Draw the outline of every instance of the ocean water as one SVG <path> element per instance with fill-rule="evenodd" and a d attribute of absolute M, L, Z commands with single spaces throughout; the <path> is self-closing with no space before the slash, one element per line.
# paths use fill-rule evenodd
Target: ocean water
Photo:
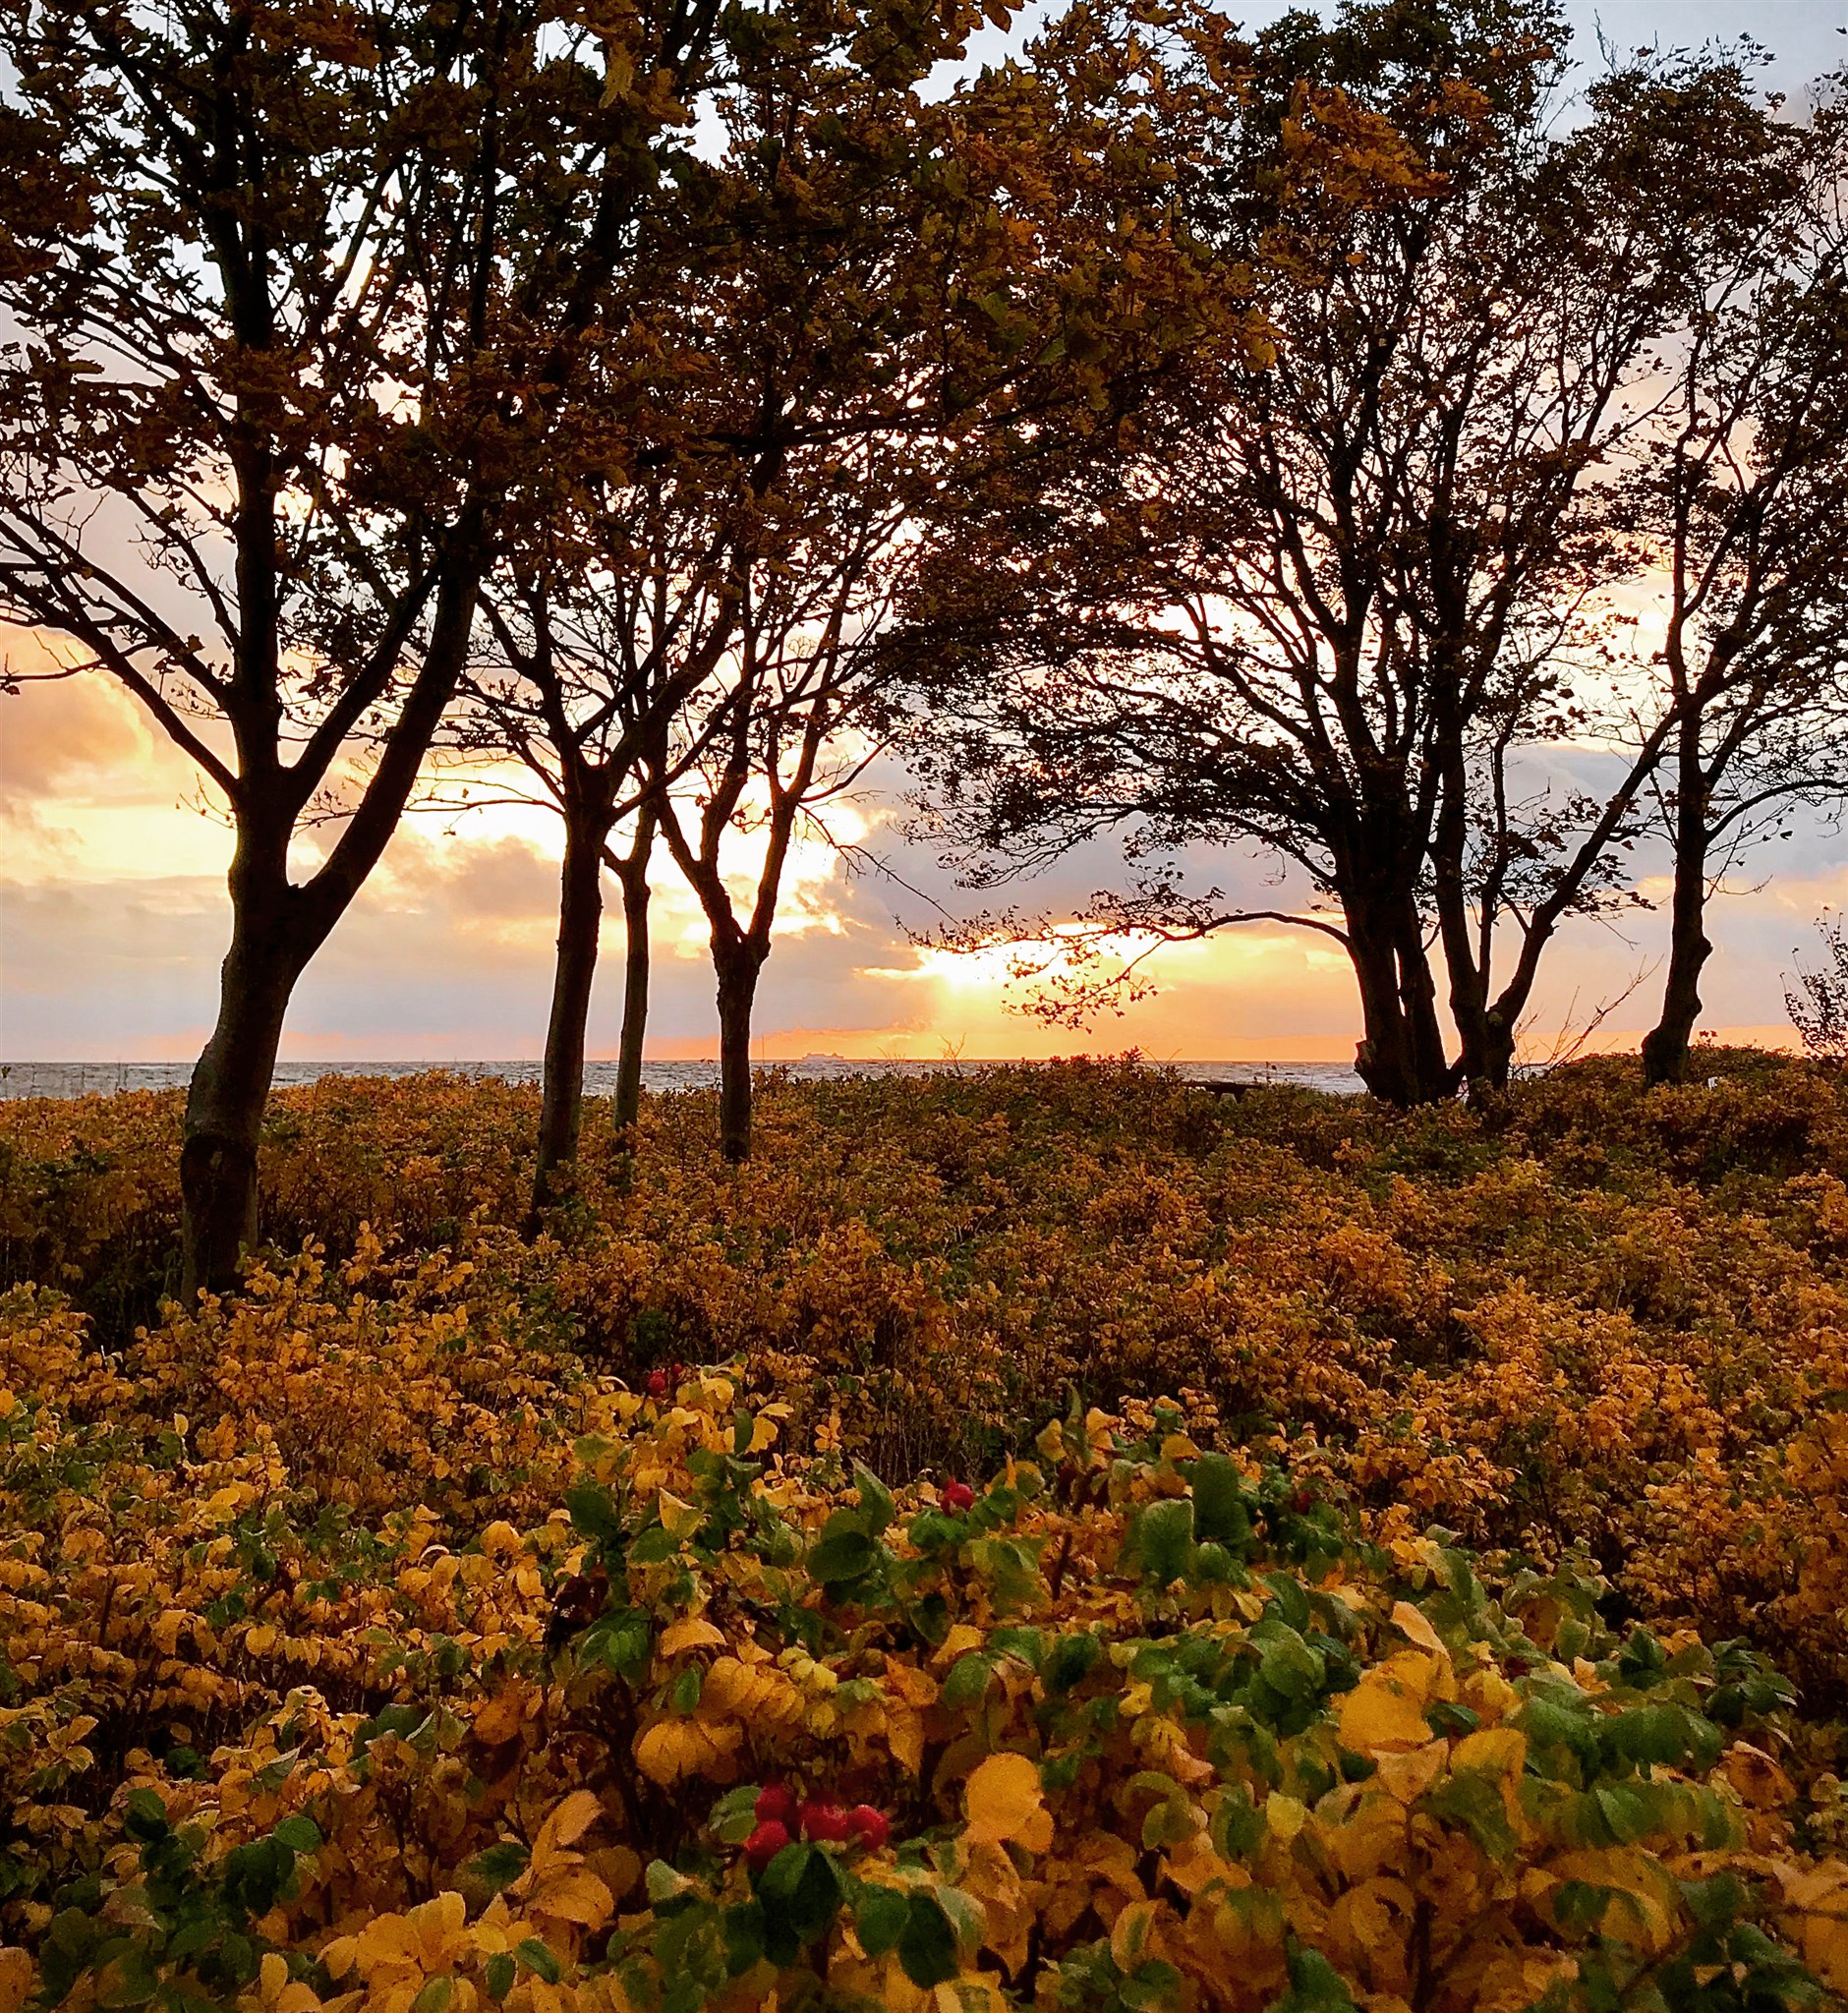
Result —
<path fill-rule="evenodd" d="M 183 1086 L 191 1075 L 191 1063 L 20 1062 L 0 1064 L 0 1099 L 76 1096 Z M 279 1064 L 274 1077 L 278 1085 L 302 1084 L 329 1074 L 406 1076 L 440 1067 L 467 1076 L 538 1082 L 539 1061 L 447 1061 L 432 1060 L 396 1062 L 295 1062 Z M 1353 1068 L 1343 1064 L 1306 1063 L 1246 1064 L 1177 1062 L 1166 1065 L 1192 1081 L 1296 1084 L 1338 1093 L 1357 1093 L 1362 1087 Z M 984 1065 L 975 1062 L 887 1061 L 814 1055 L 766 1064 L 802 1079 L 827 1080 L 862 1076 L 972 1072 Z M 644 1064 L 644 1085 L 655 1092 L 709 1087 L 719 1080 L 716 1060 Z M 616 1064 L 593 1061 L 586 1064 L 585 1088 L 592 1097 L 614 1092 Z"/>

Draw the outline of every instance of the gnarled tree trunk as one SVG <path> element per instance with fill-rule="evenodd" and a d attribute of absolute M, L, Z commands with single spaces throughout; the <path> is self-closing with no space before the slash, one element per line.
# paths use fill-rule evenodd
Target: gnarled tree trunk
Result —
<path fill-rule="evenodd" d="M 182 1295 L 190 1305 L 201 1292 L 222 1293 L 236 1286 L 240 1261 L 256 1245 L 259 1224 L 259 1150 L 262 1121 L 292 989 L 308 956 L 288 914 L 289 889 L 274 876 L 276 883 L 261 899 L 247 896 L 235 904 L 233 938 L 221 968 L 219 1006 L 214 1028 L 192 1073 L 185 1116 L 180 1170 L 184 1224 Z"/>
<path fill-rule="evenodd" d="M 581 1128 L 587 1025 L 599 952 L 603 911 L 602 875 L 605 833 L 600 807 L 592 801 L 567 801 L 556 961 L 544 1063 L 542 1104 L 532 1206 L 533 1216 L 564 1200 L 571 1191 Z"/>
<path fill-rule="evenodd" d="M 649 919 L 652 891 L 650 880 L 651 855 L 658 819 L 652 804 L 640 811 L 635 835 L 628 852 L 616 859 L 615 868 L 621 890 L 625 931 L 624 991 L 617 1076 L 612 1115 L 620 1150 L 631 1152 L 634 1129 L 640 1115 L 643 1055 L 648 1016 L 651 964 Z"/>
<path fill-rule="evenodd" d="M 748 1160 L 752 1145 L 752 1083 L 750 1050 L 755 992 L 769 946 L 760 947 L 745 937 L 722 942 L 715 933 L 714 950 L 720 1029 L 720 1142 L 722 1156 L 731 1163 Z"/>
<path fill-rule="evenodd" d="M 1703 1006 L 1698 984 L 1712 948 L 1704 932 L 1709 844 L 1708 807 L 1699 742 L 1698 720 L 1684 722 L 1678 751 L 1670 958 L 1659 1018 L 1641 1046 L 1645 1079 L 1648 1085 L 1684 1081 L 1689 1066 L 1691 1043 Z"/>

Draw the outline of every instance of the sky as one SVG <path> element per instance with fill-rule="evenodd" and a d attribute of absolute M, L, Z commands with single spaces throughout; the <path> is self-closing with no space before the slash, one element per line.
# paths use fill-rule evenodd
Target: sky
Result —
<path fill-rule="evenodd" d="M 0 698 L 0 1059 L 179 1061 L 196 1055 L 209 1027 L 228 925 L 224 881 L 230 834 L 201 807 L 193 771 L 123 694 L 97 679 L 74 678 Z M 1263 925 L 1157 954 L 1154 997 L 1077 1032 L 1023 1017 L 1002 954 L 956 957 L 917 943 L 943 912 L 965 915 L 988 899 L 959 889 L 927 849 L 904 838 L 900 777 L 876 769 L 864 796 L 837 812 L 836 830 L 894 872 L 850 865 L 822 843 L 798 845 L 760 995 L 758 1050 L 767 1061 L 818 1052 L 869 1058 L 1005 1057 L 1130 1050 L 1163 1060 L 1350 1061 L 1358 1029 L 1352 982 L 1338 946 L 1308 932 Z M 557 831 L 545 813 L 500 812 L 450 823 L 431 814 L 406 820 L 380 869 L 300 984 L 283 1044 L 290 1060 L 467 1060 L 530 1058 L 543 1046 L 555 913 Z M 1790 1043 L 1782 997 L 1795 964 L 1815 954 L 1819 912 L 1848 908 L 1848 834 L 1810 820 L 1785 843 L 1755 858 L 1713 906 L 1704 1025 L 1719 1036 Z M 1848 59 L 1848 0 L 1613 0 L 1573 9 L 1584 37 L 1600 31 L 1615 47 L 1685 46 L 1747 29 L 1777 56 L 1766 82 L 1800 102 L 1808 79 Z M 1665 936 L 1660 909 L 1569 926 L 1550 954 L 1529 1040 L 1532 1053 L 1547 1054 L 1612 1001 L 1598 1043 L 1629 1045 L 1652 1019 Z M 712 1054 L 717 1040 L 705 926 L 694 901 L 664 867 L 656 896 L 650 1056 L 667 1062 Z M 1034 908 L 1068 909 L 1113 879 L 1114 859 L 1097 847 L 1013 894 Z M 620 1006 L 620 920 L 611 914 L 591 1028 L 592 1056 L 613 1055 Z M 1197 863 L 1204 876 L 1267 907 L 1289 904 L 1259 861 L 1220 858 Z M 1665 859 L 1639 856 L 1640 892 L 1663 894 Z M 35 656 L 30 637 L 0 644 L 15 662 Z"/>

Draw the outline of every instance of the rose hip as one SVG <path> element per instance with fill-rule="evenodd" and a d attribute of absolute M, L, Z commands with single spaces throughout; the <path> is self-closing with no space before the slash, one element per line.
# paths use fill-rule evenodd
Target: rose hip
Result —
<path fill-rule="evenodd" d="M 756 1817 L 760 1825 L 773 1822 L 786 1826 L 795 1820 L 797 1805 L 793 1792 L 784 1783 L 773 1783 L 760 1790 L 754 1808 Z"/>
<path fill-rule="evenodd" d="M 801 1832 L 809 1841 L 842 1843 L 849 1836 L 847 1814 L 838 1804 L 824 1800 L 812 1799 L 801 1806 L 797 1813 Z"/>

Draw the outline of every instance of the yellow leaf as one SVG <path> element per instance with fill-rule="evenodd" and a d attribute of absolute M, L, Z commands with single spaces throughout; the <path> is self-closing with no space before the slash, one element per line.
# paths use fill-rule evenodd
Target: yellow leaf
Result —
<path fill-rule="evenodd" d="M 1344 1746 L 1365 1754 L 1382 1748 L 1423 1746 L 1431 1737 L 1422 1711 L 1431 1676 L 1431 1661 L 1421 1654 L 1408 1650 L 1365 1672 L 1359 1684 L 1343 1697 L 1339 1715 L 1339 1737 Z"/>
<path fill-rule="evenodd" d="M 1266 1799 L 1264 1811 L 1268 1827 L 1273 1834 L 1286 1843 L 1294 1839 L 1301 1830 L 1308 1816 L 1307 1807 L 1298 1799 L 1279 1793 L 1272 1793 Z"/>
<path fill-rule="evenodd" d="M 657 1499 L 661 1523 L 676 1540 L 688 1538 L 704 1522 L 704 1511 L 697 1505 L 688 1503 L 663 1488 Z"/>
<path fill-rule="evenodd" d="M 1518 1775 L 1524 1770 L 1527 1754 L 1527 1736 L 1512 1727 L 1482 1728 L 1466 1736 L 1451 1754 L 1452 1770 L 1468 1770 L 1506 1775 Z"/>
<path fill-rule="evenodd" d="M 1394 1627 L 1421 1649 L 1440 1657 L 1446 1655 L 1443 1643 L 1426 1616 L 1413 1604 L 1402 1599 L 1396 1602 L 1391 1612 L 1391 1621 Z"/>
<path fill-rule="evenodd" d="M 18 2013 L 32 1993 L 32 1960 L 23 1951 L 0 1951 L 0 2013 Z"/>
<path fill-rule="evenodd" d="M 369 1977 L 375 1971 L 390 1966 L 421 1967 L 422 1942 L 412 1925 L 401 1916 L 386 1915 L 375 1919 L 356 1938 L 355 1955 L 358 1966 Z"/>
<path fill-rule="evenodd" d="M 603 1848 L 586 1855 L 586 1863 L 600 1875 L 618 1904 L 643 1876 L 643 1862 L 639 1855 L 628 1847 L 619 1845 Z"/>
<path fill-rule="evenodd" d="M 960 1623 L 953 1626 L 936 1654 L 935 1661 L 947 1665 L 952 1663 L 964 1654 L 982 1647 L 986 1640 L 983 1631 L 967 1623 Z"/>
<path fill-rule="evenodd" d="M 1044 1853 L 1052 1844 L 1053 1822 L 1046 1809 L 1037 1766 L 1025 1755 L 1010 1753 L 990 1755 L 972 1772 L 964 1788 L 969 1831 L 976 1836 L 1000 1842 L 1017 1842 L 1033 1853 Z"/>
<path fill-rule="evenodd" d="M 492 1697 L 477 1709 L 471 1724 L 476 1737 L 489 1746 L 497 1746 L 512 1738 L 524 1723 L 530 1693 L 527 1687 L 516 1681 L 505 1686 Z"/>
<path fill-rule="evenodd" d="M 1447 1744 L 1441 1739 L 1427 1742 L 1418 1749 L 1381 1753 L 1377 1759 L 1377 1778 L 1398 1802 L 1409 1807 L 1434 1782 L 1450 1755 Z"/>
<path fill-rule="evenodd" d="M 547 1815 L 535 1842 L 531 1864 L 540 1870 L 563 1849 L 574 1845 L 602 1814 L 602 1804 L 596 1794 L 588 1790 L 579 1790 L 571 1793 Z"/>
<path fill-rule="evenodd" d="M 1795 1791 L 1787 1775 L 1767 1754 L 1750 1743 L 1737 1742 L 1727 1751 L 1721 1765 L 1727 1779 L 1747 1804 L 1761 1810 L 1787 1809 L 1795 1798 Z"/>
<path fill-rule="evenodd" d="M 663 1787 L 670 1787 L 681 1778 L 721 1772 L 743 1739 L 743 1728 L 732 1724 L 713 1724 L 695 1719 L 665 1718 L 637 1735 L 633 1751 L 638 1768 L 651 1780 Z"/>
<path fill-rule="evenodd" d="M 1126 1977 L 1133 1975 L 1150 1956 L 1157 1903 L 1144 1901 L 1123 1908 L 1112 1927 L 1110 1941 L 1112 1956 L 1119 1971 Z"/>
<path fill-rule="evenodd" d="M 664 1630 L 660 1640 L 660 1651 L 664 1656 L 671 1657 L 692 1648 L 724 1646 L 726 1639 L 717 1627 L 702 1617 L 692 1616 L 683 1619 Z"/>
<path fill-rule="evenodd" d="M 607 1922 L 614 1911 L 614 1899 L 605 1881 L 586 1868 L 580 1867 L 566 1872 L 535 1895 L 529 1905 L 533 1912 L 594 1928 Z"/>

